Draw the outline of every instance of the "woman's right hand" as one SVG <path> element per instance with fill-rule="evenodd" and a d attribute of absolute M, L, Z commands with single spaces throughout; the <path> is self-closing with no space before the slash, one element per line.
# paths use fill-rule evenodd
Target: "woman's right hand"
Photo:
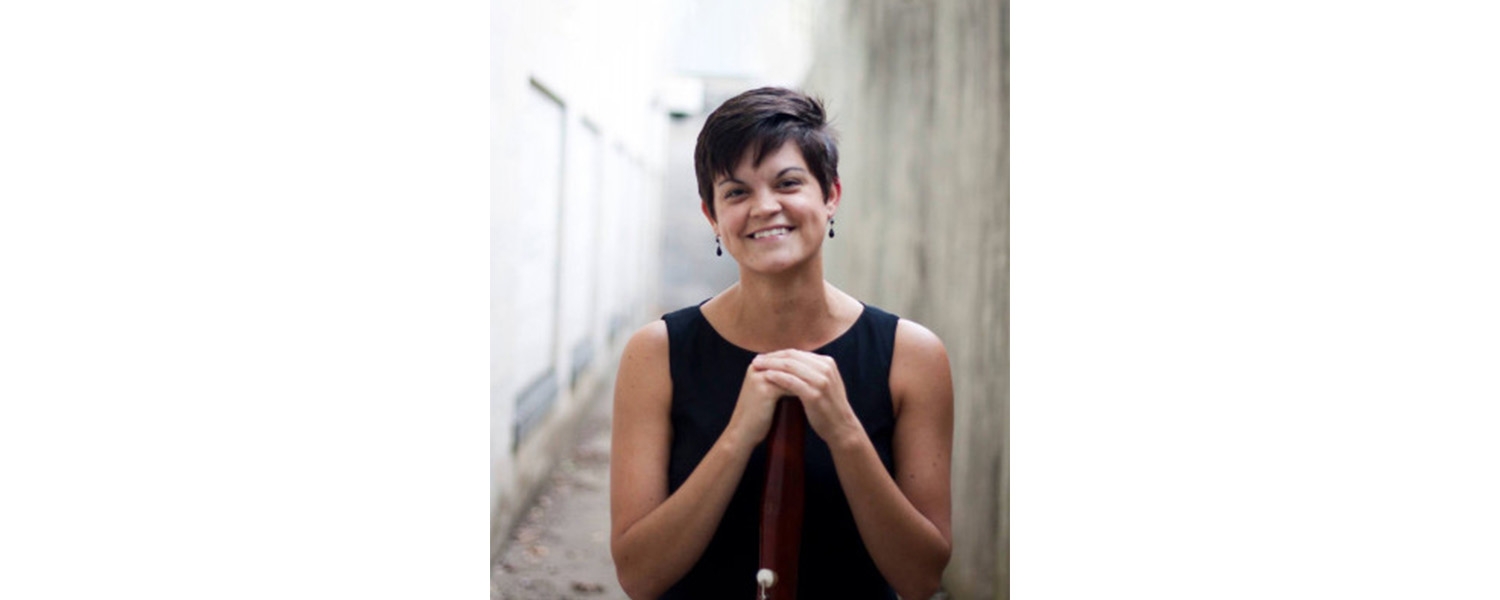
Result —
<path fill-rule="evenodd" d="M 771 427 L 778 399 L 791 394 L 787 390 L 771 382 L 767 377 L 767 371 L 755 369 L 753 365 L 748 368 L 734 411 L 726 430 L 751 447 L 765 439 Z"/>

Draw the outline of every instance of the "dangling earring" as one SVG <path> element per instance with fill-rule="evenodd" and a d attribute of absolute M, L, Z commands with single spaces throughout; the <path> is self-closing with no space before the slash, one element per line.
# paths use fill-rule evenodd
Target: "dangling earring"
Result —
<path fill-rule="evenodd" d="M 720 243 L 720 237 L 716 235 L 715 242 L 716 240 L 716 256 L 722 256 L 723 252 Z"/>
<path fill-rule="evenodd" d="M 830 216 L 829 225 L 829 238 L 835 238 L 834 230 L 833 225 L 834 227 L 834 218 Z"/>

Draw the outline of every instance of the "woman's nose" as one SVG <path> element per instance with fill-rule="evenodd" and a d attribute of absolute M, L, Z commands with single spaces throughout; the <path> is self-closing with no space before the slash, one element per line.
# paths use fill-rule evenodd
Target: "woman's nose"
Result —
<path fill-rule="evenodd" d="M 779 212 L 781 205 L 775 194 L 768 190 L 758 193 L 756 193 L 752 199 L 752 211 L 756 216 Z"/>

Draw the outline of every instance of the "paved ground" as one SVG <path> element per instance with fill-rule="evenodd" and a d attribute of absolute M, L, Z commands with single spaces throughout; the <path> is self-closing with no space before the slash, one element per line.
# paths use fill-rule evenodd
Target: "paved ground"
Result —
<path fill-rule="evenodd" d="M 579 441 L 568 455 L 558 465 L 508 542 L 499 562 L 492 569 L 492 600 L 627 599 L 618 584 L 609 551 L 609 512 L 608 485 L 611 403 L 607 393 L 597 399 L 580 424 Z M 612 384 L 601 387 L 612 390 Z"/>

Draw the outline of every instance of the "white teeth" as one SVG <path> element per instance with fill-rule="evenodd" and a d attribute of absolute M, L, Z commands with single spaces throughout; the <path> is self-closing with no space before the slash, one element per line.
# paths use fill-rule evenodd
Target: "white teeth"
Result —
<path fill-rule="evenodd" d="M 780 227 L 757 232 L 751 235 L 752 239 L 759 239 L 770 236 L 784 234 L 789 232 L 789 228 L 785 227 Z"/>

